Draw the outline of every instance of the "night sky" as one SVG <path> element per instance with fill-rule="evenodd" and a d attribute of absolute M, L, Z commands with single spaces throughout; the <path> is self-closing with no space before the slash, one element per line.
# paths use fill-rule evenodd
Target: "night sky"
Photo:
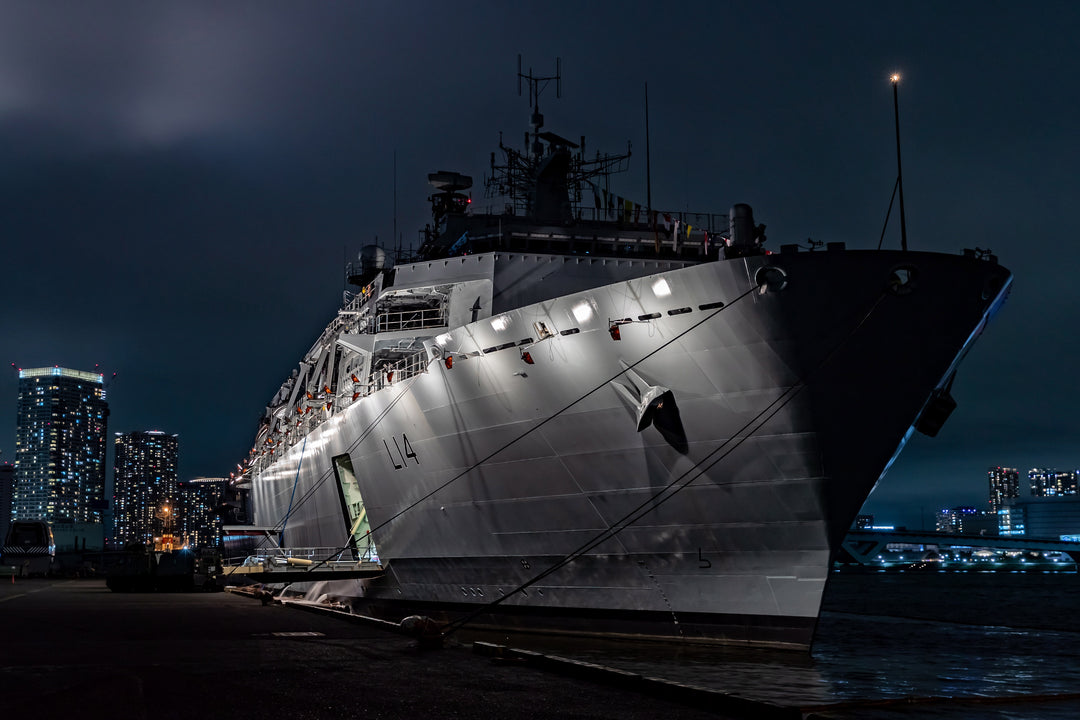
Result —
<path fill-rule="evenodd" d="M 915 437 L 865 506 L 880 519 L 918 527 L 941 505 L 985 504 L 988 465 L 1080 467 L 1077 377 L 1080 253 L 1078 108 L 1080 5 L 979 2 L 900 3 L 890 13 L 880 3 L 560 2 L 522 5 L 506 2 L 357 2 L 309 3 L 0 3 L 0 230 L 3 238 L 0 334 L 3 361 L 21 367 L 57 365 L 118 375 L 108 389 L 110 432 L 155 429 L 180 434 L 180 479 L 227 474 L 246 454 L 265 404 L 333 315 L 343 292 L 343 261 L 376 238 L 389 245 L 394 235 L 394 152 L 397 158 L 397 228 L 407 247 L 428 218 L 426 173 L 451 169 L 475 176 L 475 204 L 483 206 L 482 179 L 500 135 L 519 146 L 530 112 L 516 85 L 517 53 L 536 74 L 553 74 L 555 56 L 563 58 L 563 98 L 550 89 L 540 100 L 549 130 L 612 153 L 634 148 L 630 172 L 615 178 L 613 191 L 645 203 L 644 89 L 649 84 L 653 206 L 663 209 L 724 212 L 735 202 L 751 203 L 773 246 L 812 239 L 876 247 L 896 174 L 891 73 L 898 70 L 908 237 L 912 249 L 957 253 L 964 247 L 990 248 L 1016 274 L 1010 300 L 962 366 L 952 392 L 960 405 L 937 438 Z M 17 376 L 12 369 L 0 381 L 0 460 L 13 460 Z M 899 245 L 895 212 L 885 244 Z"/>

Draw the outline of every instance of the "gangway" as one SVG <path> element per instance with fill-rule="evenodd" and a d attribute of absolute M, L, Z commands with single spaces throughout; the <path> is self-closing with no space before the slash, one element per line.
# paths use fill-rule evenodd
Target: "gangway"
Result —
<path fill-rule="evenodd" d="M 299 582 L 310 582 L 337 579 L 361 579 L 378 577 L 384 574 L 383 566 L 376 562 L 351 560 L 345 561 L 330 561 L 323 563 L 316 561 L 307 561 L 297 558 L 289 558 L 284 562 L 278 562 L 278 558 L 262 561 L 248 562 L 250 558 L 240 565 L 223 565 L 221 579 L 227 584 L 243 581 L 273 584 L 287 584 Z"/>
<path fill-rule="evenodd" d="M 379 577 L 384 571 L 382 565 L 370 551 L 359 551 L 353 548 L 305 547 L 291 547 L 278 545 L 279 532 L 276 528 L 245 526 L 226 526 L 224 530 L 227 557 L 223 561 L 220 581 L 226 584 L 238 582 L 279 583 L 310 582 L 333 579 L 358 579 Z"/>

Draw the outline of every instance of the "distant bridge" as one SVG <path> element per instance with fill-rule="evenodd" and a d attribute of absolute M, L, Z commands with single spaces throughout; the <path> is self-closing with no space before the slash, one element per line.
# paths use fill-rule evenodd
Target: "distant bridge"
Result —
<path fill-rule="evenodd" d="M 955 534 L 936 532 L 892 531 L 887 532 L 877 531 L 853 530 L 848 533 L 841 546 L 841 559 L 845 552 L 855 561 L 861 564 L 871 564 L 893 544 L 918 545 L 928 550 L 960 547 L 993 549 L 1007 551 L 1060 552 L 1066 554 L 1080 567 L 1080 542 L 1067 541 L 1020 536 L 992 536 Z"/>

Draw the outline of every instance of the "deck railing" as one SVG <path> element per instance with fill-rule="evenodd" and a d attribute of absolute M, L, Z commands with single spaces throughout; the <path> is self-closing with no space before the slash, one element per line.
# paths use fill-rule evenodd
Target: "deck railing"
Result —
<path fill-rule="evenodd" d="M 448 321 L 447 305 L 443 304 L 437 308 L 384 313 L 379 315 L 376 324 L 376 332 L 390 332 L 445 327 Z"/>

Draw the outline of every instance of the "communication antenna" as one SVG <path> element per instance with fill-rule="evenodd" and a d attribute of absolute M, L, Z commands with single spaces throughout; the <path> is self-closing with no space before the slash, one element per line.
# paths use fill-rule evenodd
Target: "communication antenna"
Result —
<path fill-rule="evenodd" d="M 518 96 L 522 95 L 522 79 L 528 83 L 530 96 L 530 107 L 538 107 L 539 96 L 551 81 L 556 81 L 556 98 L 561 99 L 561 57 L 556 57 L 556 71 L 554 76 L 534 76 L 531 67 L 527 73 L 522 72 L 523 64 L 522 55 L 518 53 L 518 69 L 517 73 L 518 85 Z"/>
<path fill-rule="evenodd" d="M 556 97 L 561 99 L 561 58 L 556 57 L 556 74 L 552 76 L 534 76 L 531 67 L 527 73 L 522 73 L 522 56 L 518 53 L 518 93 L 520 97 L 522 90 L 522 80 L 526 81 L 528 85 L 530 106 L 533 110 L 530 122 L 533 137 L 531 150 L 534 157 L 539 158 L 543 152 L 543 147 L 538 136 L 544 123 L 544 119 L 539 107 L 539 97 L 552 81 L 555 81 Z"/>

